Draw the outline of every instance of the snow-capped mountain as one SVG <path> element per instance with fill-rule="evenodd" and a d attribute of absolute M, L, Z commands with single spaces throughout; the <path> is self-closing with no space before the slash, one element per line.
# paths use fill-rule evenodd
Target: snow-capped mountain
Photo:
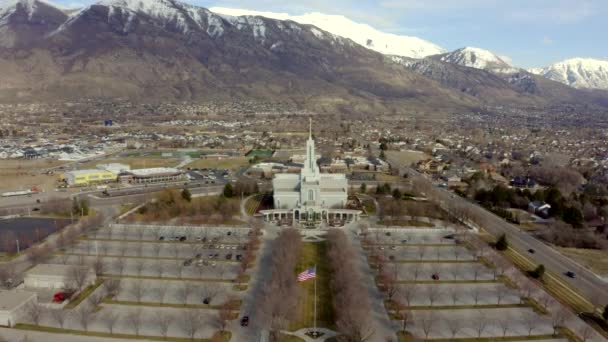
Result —
<path fill-rule="evenodd" d="M 541 75 L 552 80 L 578 88 L 591 88 L 608 90 L 608 60 L 604 60 L 588 58 L 573 58 L 560 62 L 556 63 L 544 68 L 537 68 L 529 69 L 528 71 L 535 74 Z"/>
<path fill-rule="evenodd" d="M 67 17 L 63 10 L 49 3 L 39 0 L 19 0 L 0 3 L 0 47 L 9 48 L 19 47 L 25 44 L 29 44 L 33 41 L 41 40 L 47 34 L 55 29 L 65 21 Z"/>
<path fill-rule="evenodd" d="M 366 24 L 358 23 L 340 15 L 329 15 L 317 12 L 300 15 L 291 15 L 284 13 L 267 12 L 238 9 L 215 7 L 209 9 L 215 13 L 230 16 L 259 16 L 281 20 L 291 20 L 301 24 L 313 25 L 323 30 L 341 37 L 347 38 L 363 46 L 386 55 L 395 55 L 416 58 L 420 58 L 445 52 L 442 48 L 432 43 L 416 37 L 392 34 L 382 32 Z"/>
<path fill-rule="evenodd" d="M 437 59 L 438 57 L 441 61 L 478 69 L 507 71 L 514 69 L 506 59 L 497 55 L 491 51 L 479 48 L 471 47 L 464 47 L 457 50 L 436 56 Z"/>

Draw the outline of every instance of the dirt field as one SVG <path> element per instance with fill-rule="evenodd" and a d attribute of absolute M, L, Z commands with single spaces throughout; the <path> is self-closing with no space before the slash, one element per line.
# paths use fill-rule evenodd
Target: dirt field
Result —
<path fill-rule="evenodd" d="M 213 168 L 224 169 L 235 170 L 241 167 L 249 164 L 249 159 L 246 157 L 236 157 L 234 158 L 229 158 L 217 160 L 215 159 L 198 159 L 187 165 L 187 167 L 192 168 Z"/>
<path fill-rule="evenodd" d="M 387 155 L 393 158 L 397 158 L 401 162 L 409 166 L 411 163 L 430 158 L 430 156 L 422 152 L 416 151 L 386 151 Z"/>
<path fill-rule="evenodd" d="M 0 189 L 1 192 L 29 189 L 34 186 L 47 190 L 53 189 L 61 174 L 57 172 L 53 175 L 40 174 L 40 170 L 66 164 L 69 162 L 55 160 L 41 159 L 33 160 L 1 160 L 0 165 Z"/>
<path fill-rule="evenodd" d="M 589 268 L 594 272 L 601 276 L 608 276 L 608 250 L 592 250 L 588 249 L 568 248 L 557 248 L 560 252 L 569 257 L 575 261 Z"/>

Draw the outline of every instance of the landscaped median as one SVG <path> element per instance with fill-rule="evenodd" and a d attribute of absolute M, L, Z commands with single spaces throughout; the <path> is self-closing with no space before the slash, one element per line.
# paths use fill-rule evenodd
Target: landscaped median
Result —
<path fill-rule="evenodd" d="M 78 335 L 83 336 L 98 337 L 115 338 L 139 340 L 165 341 L 178 342 L 200 342 L 221 341 L 228 342 L 231 337 L 231 333 L 227 331 L 223 332 L 217 332 L 215 335 L 222 339 L 218 340 L 214 337 L 210 339 L 196 339 L 173 337 L 165 337 L 149 335 L 121 334 L 123 333 L 110 333 L 94 331 L 88 331 L 69 329 L 51 327 L 19 323 L 14 328 L 16 329 L 49 333 Z"/>

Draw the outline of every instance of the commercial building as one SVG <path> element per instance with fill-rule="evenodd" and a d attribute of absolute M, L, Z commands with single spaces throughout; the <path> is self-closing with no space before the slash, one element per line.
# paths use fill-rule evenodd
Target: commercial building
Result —
<path fill-rule="evenodd" d="M 153 183 L 187 180 L 186 175 L 181 171 L 175 168 L 157 167 L 159 168 L 154 168 L 138 169 L 122 172 L 118 176 L 120 183 L 132 183 L 136 184 Z"/>
<path fill-rule="evenodd" d="M 86 170 L 78 170 L 65 172 L 64 177 L 66 182 L 68 186 L 86 186 L 91 184 L 102 183 L 107 183 L 116 181 L 117 175 L 109 171 L 96 169 L 90 169 Z"/>
<path fill-rule="evenodd" d="M 85 272 L 86 276 L 83 276 L 82 287 L 84 287 L 93 284 L 96 280 L 96 276 L 92 268 L 88 266 L 51 264 L 40 264 L 27 271 L 24 280 L 24 284 L 26 288 L 42 288 L 61 289 L 74 288 L 78 287 L 76 276 Z"/>
<path fill-rule="evenodd" d="M 96 165 L 97 169 L 102 170 L 103 170 L 114 173 L 116 175 L 117 175 L 122 172 L 130 170 L 130 165 L 126 164 L 118 163 L 109 163 L 105 164 L 100 164 Z"/>
<path fill-rule="evenodd" d="M 26 315 L 26 311 L 27 305 L 37 303 L 37 293 L 21 290 L 0 290 L 0 326 L 12 327 Z"/>

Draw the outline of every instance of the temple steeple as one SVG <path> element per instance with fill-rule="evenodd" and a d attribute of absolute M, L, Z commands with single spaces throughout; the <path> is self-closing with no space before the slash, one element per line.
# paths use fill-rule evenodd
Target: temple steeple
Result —
<path fill-rule="evenodd" d="M 312 137 L 312 120 L 310 117 L 309 122 L 309 138 L 306 144 L 306 157 L 303 172 L 301 173 L 308 175 L 316 175 L 320 173 L 316 164 L 315 147 L 315 143 Z"/>

